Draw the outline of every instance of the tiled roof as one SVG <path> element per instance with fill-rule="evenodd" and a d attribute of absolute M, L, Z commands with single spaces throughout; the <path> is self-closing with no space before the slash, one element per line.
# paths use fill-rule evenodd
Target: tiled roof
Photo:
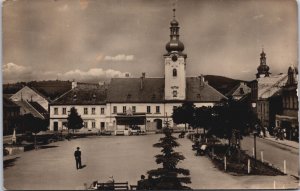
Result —
<path fill-rule="evenodd" d="M 141 78 L 115 78 L 111 80 L 111 82 L 108 91 L 107 102 L 115 102 L 124 103 L 128 102 L 143 103 L 160 103 L 165 102 L 164 97 L 164 78 L 144 78 L 142 88 L 141 87 Z M 216 102 L 226 97 L 219 92 L 208 84 L 203 82 L 201 86 L 200 78 L 196 77 L 187 77 L 187 88 L 186 100 L 194 102 Z"/>
<path fill-rule="evenodd" d="M 258 98 L 268 98 L 272 96 L 280 89 L 286 84 L 287 80 L 287 74 L 278 74 L 280 75 L 276 75 L 257 79 L 258 87 Z"/>
<path fill-rule="evenodd" d="M 51 105 L 88 105 L 101 104 L 105 104 L 106 100 L 106 89 L 107 89 L 105 85 L 91 86 L 87 85 L 87 86 L 82 85 L 72 89 L 51 103 Z"/>
<path fill-rule="evenodd" d="M 20 105 L 20 114 L 23 115 L 29 113 L 30 113 L 35 117 L 36 117 L 44 119 L 44 116 L 40 113 L 31 105 L 26 101 L 15 101 L 15 102 L 19 107 Z"/>

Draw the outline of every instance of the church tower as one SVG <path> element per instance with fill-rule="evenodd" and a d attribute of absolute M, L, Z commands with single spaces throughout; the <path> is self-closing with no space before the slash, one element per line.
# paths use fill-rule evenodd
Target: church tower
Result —
<path fill-rule="evenodd" d="M 261 56 L 260 59 L 260 64 L 257 69 L 258 73 L 256 74 L 256 78 L 264 77 L 268 77 L 271 73 L 269 71 L 269 67 L 266 63 L 266 53 L 265 55 L 264 50 L 261 51 L 263 52 L 259 55 Z"/>
<path fill-rule="evenodd" d="M 175 9 L 173 9 L 173 19 L 170 23 L 170 41 L 166 44 L 166 48 L 167 52 L 164 56 L 165 72 L 165 100 L 186 100 L 186 62 L 187 54 L 182 53 L 184 49 L 184 45 L 179 39 L 179 24 L 175 18 Z"/>

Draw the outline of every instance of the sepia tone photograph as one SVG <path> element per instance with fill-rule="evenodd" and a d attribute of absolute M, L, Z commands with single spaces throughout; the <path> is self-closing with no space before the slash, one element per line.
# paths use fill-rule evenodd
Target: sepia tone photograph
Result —
<path fill-rule="evenodd" d="M 184 190 L 249 189 L 299 189 L 298 58 L 298 6 L 296 0 L 75 0 L 2 0 L 2 77 L 3 189 L 10 190 Z"/>

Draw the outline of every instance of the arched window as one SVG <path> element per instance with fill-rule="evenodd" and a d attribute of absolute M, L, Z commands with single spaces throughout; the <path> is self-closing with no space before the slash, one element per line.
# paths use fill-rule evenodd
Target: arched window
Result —
<path fill-rule="evenodd" d="M 177 75 L 177 70 L 175 69 L 173 69 L 173 77 L 176 77 Z"/>

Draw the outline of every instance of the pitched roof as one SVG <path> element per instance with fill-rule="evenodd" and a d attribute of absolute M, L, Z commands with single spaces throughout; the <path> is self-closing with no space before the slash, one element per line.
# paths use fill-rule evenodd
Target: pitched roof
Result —
<path fill-rule="evenodd" d="M 111 82 L 108 91 L 107 98 L 107 102 L 115 102 L 124 103 L 128 102 L 139 103 L 160 103 L 165 102 L 164 97 L 164 78 L 143 78 L 143 86 L 141 89 L 141 78 L 115 78 L 111 80 Z M 201 79 L 197 77 L 187 77 L 187 86 L 186 101 L 199 102 L 216 102 L 226 97 L 219 92 L 215 89 L 206 83 L 201 83 Z"/>
<path fill-rule="evenodd" d="M 268 98 L 272 96 L 286 84 L 287 80 L 287 74 L 278 74 L 280 75 L 276 75 L 257 79 L 258 87 L 258 98 Z"/>
<path fill-rule="evenodd" d="M 34 117 L 36 117 L 44 119 L 45 117 L 40 113 L 31 105 L 30 104 L 29 102 L 25 101 L 16 101 L 13 103 L 16 103 L 19 107 L 20 105 L 20 114 L 23 115 L 27 113 L 31 113 Z"/>
<path fill-rule="evenodd" d="M 247 86 L 244 82 L 241 82 L 238 84 L 231 90 L 225 95 L 228 96 L 245 96 L 243 95 L 247 94 L 251 93 L 251 88 Z"/>
<path fill-rule="evenodd" d="M 51 105 L 90 105 L 105 104 L 106 100 L 106 94 L 107 96 L 106 90 L 107 90 L 106 86 L 102 85 L 94 86 L 85 85 L 87 86 L 81 85 L 67 92 L 52 102 Z"/>
<path fill-rule="evenodd" d="M 28 102 L 35 110 L 41 114 L 46 118 L 48 114 L 48 111 L 43 108 L 38 102 Z"/>

